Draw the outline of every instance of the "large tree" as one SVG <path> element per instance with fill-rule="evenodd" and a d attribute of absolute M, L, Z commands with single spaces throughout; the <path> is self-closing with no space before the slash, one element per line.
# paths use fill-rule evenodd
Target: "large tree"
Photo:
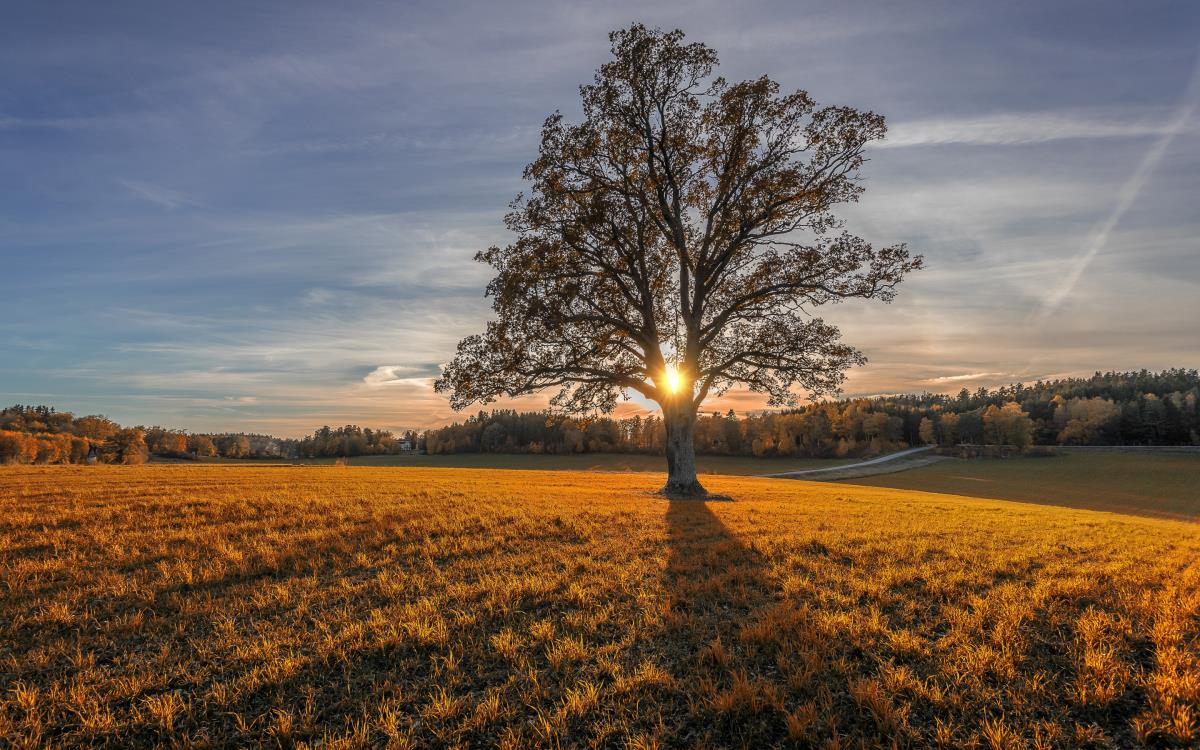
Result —
<path fill-rule="evenodd" d="M 734 84 L 714 75 L 718 55 L 702 43 L 686 43 L 680 30 L 666 33 L 637 24 L 611 34 L 613 59 L 601 66 L 592 84 L 580 87 L 584 121 L 569 125 L 557 111 L 543 124 L 538 158 L 524 170 L 531 192 L 515 199 L 505 220 L 516 241 L 475 256 L 498 271 L 487 289 L 497 316 L 483 334 L 466 337 L 436 385 L 456 409 L 549 388 L 559 389 L 550 403 L 565 412 L 607 412 L 633 391 L 661 405 L 667 430 L 668 495 L 704 495 L 696 476 L 693 434 L 699 404 L 739 384 L 766 395 L 771 406 L 795 404 L 798 388 L 814 397 L 837 392 L 847 368 L 866 361 L 860 351 L 841 342 L 839 330 L 811 313 L 817 306 L 854 297 L 890 300 L 903 276 L 921 265 L 901 244 L 879 249 L 845 231 L 831 210 L 838 204 L 857 200 L 863 189 L 858 180 L 865 145 L 886 133 L 882 116 L 843 106 L 818 107 L 804 90 L 782 95 L 778 84 L 766 77 Z"/>

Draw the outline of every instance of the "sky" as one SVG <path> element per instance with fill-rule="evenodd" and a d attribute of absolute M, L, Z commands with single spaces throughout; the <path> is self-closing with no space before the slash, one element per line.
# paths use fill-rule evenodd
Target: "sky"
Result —
<path fill-rule="evenodd" d="M 734 80 L 770 75 L 786 90 L 805 89 L 821 104 L 846 104 L 886 115 L 890 137 L 869 150 L 862 201 L 842 211 L 849 229 L 880 245 L 903 241 L 926 258 L 927 268 L 905 281 L 893 305 L 852 301 L 820 310 L 871 362 L 849 373 L 846 395 L 956 390 L 1104 370 L 1200 366 L 1200 4 L 1185 2 L 846 3 L 802 2 L 604 3 L 290 2 L 7 2 L 0 16 L 0 401 L 107 415 L 122 423 L 298 436 L 326 423 L 418 430 L 461 418 L 430 385 L 461 337 L 482 330 L 491 310 L 481 291 L 491 275 L 472 255 L 509 239 L 501 220 L 536 149 L 539 124 L 554 110 L 579 119 L 578 88 L 608 56 L 607 32 L 635 21 L 683 31 L 719 51 L 722 75 Z M 733 391 L 704 409 L 761 409 L 756 395 Z M 498 405 L 538 409 L 544 396 Z"/>

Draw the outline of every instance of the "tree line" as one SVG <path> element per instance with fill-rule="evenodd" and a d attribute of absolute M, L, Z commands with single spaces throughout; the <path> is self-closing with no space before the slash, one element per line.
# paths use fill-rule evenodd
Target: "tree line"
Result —
<path fill-rule="evenodd" d="M 144 462 L 148 455 L 144 430 L 137 428 L 125 428 L 106 417 L 95 415 L 76 417 L 68 412 L 57 412 L 52 407 L 17 405 L 0 410 L 0 463 L 80 463 L 90 459 L 107 463 L 135 464 Z"/>
<path fill-rule="evenodd" d="M 350 425 L 334 428 L 326 426 L 301 439 L 284 438 L 254 433 L 195 433 L 158 427 L 125 427 L 101 415 L 78 416 L 47 406 L 14 405 L 0 411 L 0 463 L 81 463 L 90 461 L 118 464 L 141 464 L 152 456 L 180 459 L 195 459 L 217 457 L 235 459 L 282 459 L 302 457 L 340 457 L 398 453 L 417 444 L 418 436 L 411 431 L 399 437 L 388 431 Z"/>
<path fill-rule="evenodd" d="M 1010 446 L 1019 450 L 1046 445 L 1200 445 L 1200 374 L 1195 370 L 1173 369 L 1161 371 L 1114 372 L 971 391 L 965 388 L 955 395 L 929 393 L 820 402 L 789 411 L 737 415 L 732 411 L 698 416 L 695 439 L 698 452 L 719 455 L 822 457 L 865 456 L 919 444 Z M 152 455 L 173 458 L 283 459 L 394 454 L 411 448 L 435 454 L 477 452 L 551 454 L 590 452 L 664 453 L 667 432 L 660 415 L 583 419 L 558 417 L 548 412 L 482 411 L 461 422 L 420 433 L 400 434 L 352 425 L 320 428 L 300 440 L 248 433 L 193 433 L 156 427 L 124 427 L 101 415 L 75 416 L 48 406 L 13 406 L 0 411 L 0 463 L 142 463 Z"/>
<path fill-rule="evenodd" d="M 1009 446 L 1018 450 L 1047 445 L 1200 445 L 1200 375 L 1196 370 L 1172 369 L 1159 372 L 1142 371 L 1097 373 L 1088 378 L 1067 378 L 972 391 L 965 388 L 955 395 L 929 393 L 820 402 L 793 410 L 737 416 L 733 411 L 698 416 L 694 443 L 699 453 L 723 455 L 820 457 L 864 456 L 920 444 Z M 431 453 L 486 452 L 543 453 L 618 452 L 663 453 L 667 432 L 659 416 L 583 419 L 558 417 L 548 412 L 481 411 L 461 422 L 425 432 L 425 448 Z"/>
<path fill-rule="evenodd" d="M 387 430 L 364 428 L 353 424 L 342 427 L 334 428 L 323 426 L 312 434 L 296 442 L 295 450 L 297 456 L 306 458 L 323 457 L 348 457 L 368 455 L 383 455 L 396 454 L 416 448 L 419 436 L 411 430 L 399 436 Z"/>

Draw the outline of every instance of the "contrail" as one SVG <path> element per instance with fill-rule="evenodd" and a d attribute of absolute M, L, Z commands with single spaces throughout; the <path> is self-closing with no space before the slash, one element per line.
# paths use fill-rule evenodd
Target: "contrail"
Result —
<path fill-rule="evenodd" d="M 1173 115 L 1159 137 L 1143 156 L 1137 167 L 1121 188 L 1116 202 L 1107 218 L 1092 232 L 1084 251 L 1075 261 L 1070 271 L 1059 286 L 1044 301 L 1035 321 L 1041 325 L 1055 312 L 1072 292 L 1083 274 L 1099 252 L 1104 248 L 1111 233 L 1135 201 L 1175 137 L 1188 123 L 1200 104 L 1200 57 Z"/>

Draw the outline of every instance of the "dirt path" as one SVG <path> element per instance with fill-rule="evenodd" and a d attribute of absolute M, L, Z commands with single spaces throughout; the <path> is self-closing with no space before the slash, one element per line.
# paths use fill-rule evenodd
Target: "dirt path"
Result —
<path fill-rule="evenodd" d="M 779 473 L 756 475 L 762 477 L 818 480 L 829 479 L 843 479 L 880 473 L 906 470 L 938 461 L 942 457 L 934 456 L 913 457 L 933 450 L 933 446 L 921 446 L 900 451 L 864 461 L 832 467 Z"/>

